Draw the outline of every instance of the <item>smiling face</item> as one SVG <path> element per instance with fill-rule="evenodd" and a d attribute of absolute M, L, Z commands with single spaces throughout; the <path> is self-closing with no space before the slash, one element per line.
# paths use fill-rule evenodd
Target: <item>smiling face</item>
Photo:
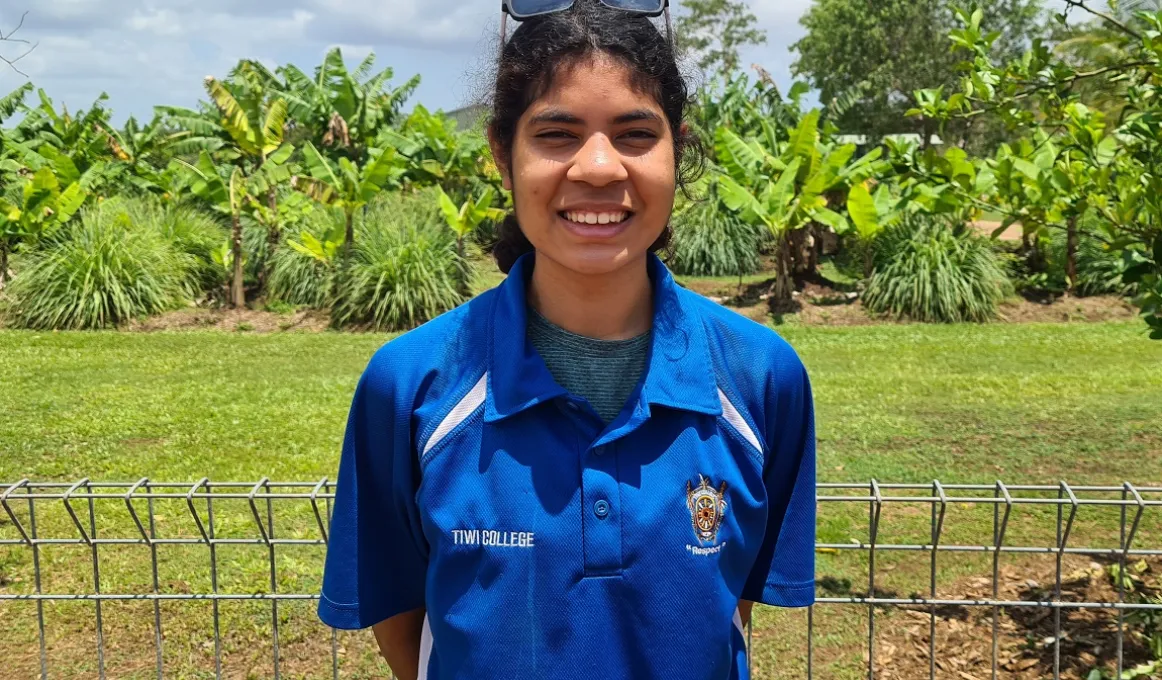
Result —
<path fill-rule="evenodd" d="M 674 203 L 676 179 L 674 138 L 663 111 L 654 97 L 634 87 L 628 70 L 613 58 L 595 54 L 559 71 L 548 91 L 524 112 L 515 131 L 509 167 L 505 169 L 505 187 L 513 191 L 517 218 L 526 237 L 536 247 L 539 266 L 543 258 L 576 274 L 595 275 L 611 273 L 629 264 L 642 261 L 669 221 Z"/>

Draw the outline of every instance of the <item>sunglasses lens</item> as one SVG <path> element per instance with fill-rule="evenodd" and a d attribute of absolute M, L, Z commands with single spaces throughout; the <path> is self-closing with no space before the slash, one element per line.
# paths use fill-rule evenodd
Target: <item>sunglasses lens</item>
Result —
<path fill-rule="evenodd" d="M 660 14 L 664 7 L 664 0 L 602 0 L 602 2 L 608 6 L 618 9 L 646 14 Z"/>
<path fill-rule="evenodd" d="M 508 7 L 510 15 L 516 19 L 523 19 L 535 16 L 564 10 L 572 6 L 574 0 L 508 0 Z"/>

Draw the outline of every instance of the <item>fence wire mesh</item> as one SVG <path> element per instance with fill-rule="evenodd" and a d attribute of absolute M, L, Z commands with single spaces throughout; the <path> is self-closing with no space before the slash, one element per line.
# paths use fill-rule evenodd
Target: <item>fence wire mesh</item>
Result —
<path fill-rule="evenodd" d="M 1152 599 L 1145 575 L 1162 569 L 1162 487 L 995 484 L 888 483 L 819 484 L 818 604 L 802 613 L 762 608 L 747 635 L 753 678 L 977 678 L 1086 677 L 1100 667 L 1115 677 L 1149 658 L 1148 644 L 1134 627 L 1140 619 L 1162 622 L 1162 599 Z M 385 673 L 369 635 L 326 630 L 313 617 L 334 495 L 334 482 L 218 482 L 204 478 L 190 485 L 145 480 L 130 483 L 17 481 L 0 486 L 0 661 L 5 677 L 362 677 Z M 1081 572 L 1090 576 L 1087 587 L 1076 588 Z"/>

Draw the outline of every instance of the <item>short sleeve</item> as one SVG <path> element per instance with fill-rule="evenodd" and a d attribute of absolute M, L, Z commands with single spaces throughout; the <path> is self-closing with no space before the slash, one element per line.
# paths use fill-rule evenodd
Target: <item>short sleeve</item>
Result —
<path fill-rule="evenodd" d="M 352 402 L 343 443 L 318 615 L 325 624 L 340 629 L 368 628 L 395 615 L 423 607 L 428 552 L 415 499 L 419 478 L 411 437 L 411 398 L 400 392 L 382 349 L 361 377 Z"/>
<path fill-rule="evenodd" d="M 815 595 L 814 564 L 816 507 L 815 438 L 813 401 L 809 377 L 796 357 L 791 364 L 795 369 L 777 373 L 769 393 L 765 421 L 768 450 L 764 473 L 768 507 L 766 532 L 755 563 L 743 591 L 743 599 L 780 607 L 805 607 L 813 604 Z"/>

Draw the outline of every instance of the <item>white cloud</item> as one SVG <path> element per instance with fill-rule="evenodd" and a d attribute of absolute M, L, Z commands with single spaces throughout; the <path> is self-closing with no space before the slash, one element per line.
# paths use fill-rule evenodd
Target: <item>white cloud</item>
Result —
<path fill-rule="evenodd" d="M 270 65 L 292 61 L 305 69 L 315 66 L 330 46 L 341 45 L 352 63 L 375 50 L 382 66 L 394 66 L 397 83 L 419 72 L 424 80 L 416 99 L 433 108 L 452 108 L 464 104 L 471 94 L 482 90 L 480 78 L 491 58 L 499 16 L 498 0 L 121 0 L 0 0 L 0 25 L 10 30 L 26 7 L 30 11 L 22 35 L 40 44 L 20 65 L 35 83 L 72 108 L 89 105 L 102 90 L 108 92 L 119 120 L 131 113 L 146 118 L 155 104 L 193 105 L 202 95 L 201 84 L 205 74 L 223 74 L 241 58 L 254 58 Z M 803 34 L 798 20 L 812 0 L 750 0 L 751 7 L 769 36 L 769 44 L 744 52 L 744 63 L 760 62 L 783 84 L 789 83 L 792 56 L 787 48 Z M 10 71 L 0 70 L 0 94 L 12 89 L 25 79 Z"/>

